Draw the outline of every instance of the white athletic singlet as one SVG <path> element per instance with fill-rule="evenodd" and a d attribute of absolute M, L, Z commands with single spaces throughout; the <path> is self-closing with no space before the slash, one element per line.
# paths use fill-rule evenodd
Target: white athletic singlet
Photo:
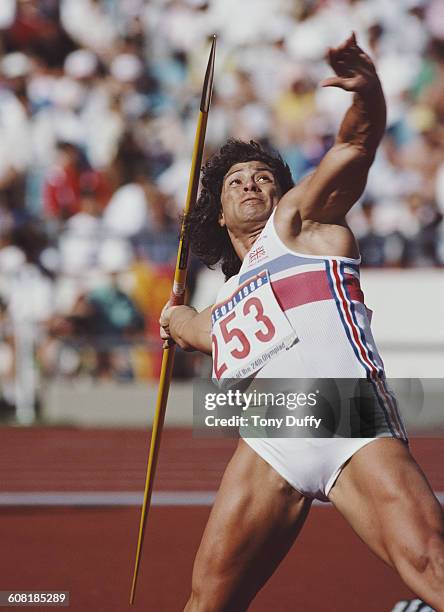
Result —
<path fill-rule="evenodd" d="M 245 304 L 249 295 L 256 295 L 258 286 L 262 292 L 262 302 L 275 302 L 272 296 L 264 292 L 271 289 L 281 313 L 267 319 L 267 308 L 254 308 L 259 324 L 255 340 L 250 332 L 250 343 L 227 324 L 217 338 L 213 339 L 213 378 L 220 378 L 237 360 L 245 366 L 247 348 L 254 352 L 254 343 L 266 346 L 274 328 L 288 339 L 288 322 L 297 337 L 294 343 L 274 345 L 267 360 L 253 359 L 242 371 L 254 369 L 255 378 L 307 378 L 366 379 L 370 381 L 380 410 L 382 424 L 375 437 L 394 437 L 406 441 L 407 434 L 394 397 L 386 383 L 383 363 L 375 344 L 370 327 L 371 312 L 365 306 L 359 280 L 359 260 L 336 256 L 317 256 L 295 253 L 283 244 L 274 228 L 274 211 L 260 235 L 244 259 L 238 275 L 231 278 L 220 289 L 212 313 L 213 333 L 218 322 L 236 317 L 230 311 L 236 307 L 238 319 L 240 299 Z M 295 488 L 305 495 L 327 501 L 329 492 L 346 461 L 357 451 L 376 438 L 258 438 L 246 437 L 245 441 Z M 250 316 L 249 307 L 242 312 Z M 287 321 L 280 321 L 283 312 Z M 243 376 L 238 371 L 233 378 Z"/>

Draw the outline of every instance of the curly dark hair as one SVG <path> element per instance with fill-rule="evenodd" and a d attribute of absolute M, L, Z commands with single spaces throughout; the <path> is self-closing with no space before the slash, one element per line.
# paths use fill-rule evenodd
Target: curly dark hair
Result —
<path fill-rule="evenodd" d="M 271 169 L 283 195 L 292 188 L 294 184 L 289 167 L 278 153 L 274 151 L 268 151 L 252 139 L 249 143 L 231 138 L 221 149 L 208 160 L 202 169 L 202 187 L 198 200 L 186 218 L 186 230 L 192 252 L 204 263 L 210 268 L 220 261 L 222 262 L 222 270 L 227 279 L 238 273 L 241 266 L 241 262 L 233 247 L 226 227 L 221 227 L 218 222 L 221 209 L 221 193 L 224 176 L 234 164 L 251 161 L 258 161 L 266 163 Z"/>

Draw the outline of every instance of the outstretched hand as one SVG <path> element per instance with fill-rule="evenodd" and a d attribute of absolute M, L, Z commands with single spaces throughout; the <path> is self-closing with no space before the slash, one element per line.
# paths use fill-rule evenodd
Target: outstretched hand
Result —
<path fill-rule="evenodd" d="M 371 89 L 377 85 L 379 81 L 374 64 L 368 55 L 357 45 L 355 33 L 353 32 L 349 38 L 336 48 L 330 48 L 327 53 L 327 60 L 337 76 L 335 76 L 325 79 L 321 82 L 321 86 L 326 87 L 330 86 L 342 88 L 347 91 L 353 91 L 362 93 Z"/>

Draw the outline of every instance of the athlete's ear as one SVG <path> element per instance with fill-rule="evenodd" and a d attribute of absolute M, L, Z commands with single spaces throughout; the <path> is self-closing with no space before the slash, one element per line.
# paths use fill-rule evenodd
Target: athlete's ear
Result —
<path fill-rule="evenodd" d="M 224 214 L 222 208 L 221 208 L 219 213 L 218 222 L 221 227 L 223 227 L 226 225 L 225 222 Z"/>

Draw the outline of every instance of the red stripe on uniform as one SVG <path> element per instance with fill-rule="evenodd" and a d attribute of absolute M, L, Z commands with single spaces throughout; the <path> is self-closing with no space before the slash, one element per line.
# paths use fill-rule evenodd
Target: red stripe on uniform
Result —
<path fill-rule="evenodd" d="M 380 394 L 383 396 L 381 401 L 385 401 L 387 407 L 390 412 L 390 416 L 392 421 L 392 425 L 396 431 L 399 436 L 404 439 L 408 439 L 407 438 L 397 407 L 396 403 L 386 389 L 385 390 L 384 381 L 378 378 L 375 378 L 374 381 L 375 382 Z"/>
<path fill-rule="evenodd" d="M 313 302 L 332 299 L 332 297 L 326 274 L 324 270 L 318 271 L 311 271 L 298 274 L 277 280 L 272 281 L 272 289 L 280 306 L 284 311 L 296 307 Z"/>
<path fill-rule="evenodd" d="M 353 301 L 364 303 L 364 296 L 360 286 L 360 282 L 358 278 L 350 274 L 344 273 L 344 284 L 346 288 L 349 298 Z"/>
<path fill-rule="evenodd" d="M 280 306 L 284 311 L 296 307 L 309 303 L 331 299 L 332 297 L 327 277 L 324 270 L 311 271 L 293 275 L 282 279 L 272 281 L 272 287 L 275 295 Z M 345 280 L 348 294 L 353 301 L 364 302 L 364 297 L 360 288 L 359 279 L 348 273 Z"/>
<path fill-rule="evenodd" d="M 336 288 L 342 303 L 342 306 L 346 316 L 349 325 L 353 333 L 353 337 L 363 359 L 370 367 L 370 368 L 373 373 L 377 372 L 376 368 L 368 358 L 360 340 L 359 335 L 354 324 L 351 316 L 346 298 L 341 284 L 341 280 L 339 276 L 338 269 L 338 265 L 336 261 L 332 262 L 333 273 L 336 283 Z"/>
<path fill-rule="evenodd" d="M 361 355 L 366 364 L 369 365 L 373 374 L 377 373 L 377 368 L 368 357 L 350 313 L 349 307 L 341 280 L 338 271 L 338 263 L 333 260 L 332 266 L 336 289 L 341 301 L 342 307 L 353 334 L 353 337 Z M 383 382 L 376 376 L 372 377 L 376 385 L 377 389 L 382 396 L 382 401 L 386 403 L 389 412 L 393 427 L 402 438 L 404 437 L 403 430 L 396 407 L 393 403 L 393 399 L 385 389 Z M 344 280 L 344 285 L 348 282 Z M 348 285 L 348 288 L 352 285 Z"/>

